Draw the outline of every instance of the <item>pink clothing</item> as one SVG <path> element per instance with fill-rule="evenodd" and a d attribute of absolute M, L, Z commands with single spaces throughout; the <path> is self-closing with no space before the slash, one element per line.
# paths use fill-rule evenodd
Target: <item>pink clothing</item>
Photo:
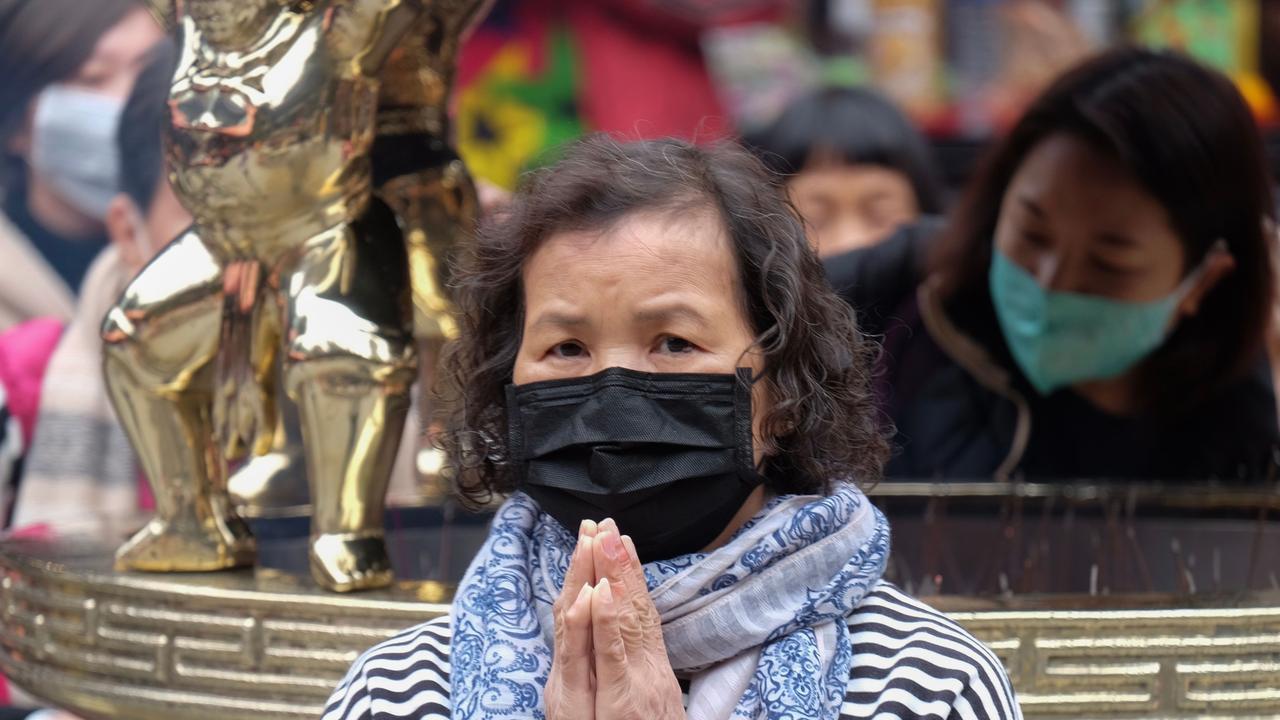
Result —
<path fill-rule="evenodd" d="M 63 331 L 63 322 L 55 318 L 39 318 L 20 323 L 0 334 L 0 379 L 9 413 L 18 421 L 22 433 L 21 446 L 24 453 L 30 446 L 39 409 L 42 382 L 46 368 Z M 0 706 L 8 705 L 11 699 L 6 679 L 0 674 Z M 27 536 L 43 534 L 45 528 L 33 528 Z"/>
<path fill-rule="evenodd" d="M 10 414 L 18 420 L 23 434 L 22 443 L 23 449 L 30 448 L 39 408 L 42 383 L 47 365 L 61 337 L 64 327 L 62 320 L 50 317 L 29 320 L 14 326 L 0 334 L 0 382 L 3 386 Z"/>

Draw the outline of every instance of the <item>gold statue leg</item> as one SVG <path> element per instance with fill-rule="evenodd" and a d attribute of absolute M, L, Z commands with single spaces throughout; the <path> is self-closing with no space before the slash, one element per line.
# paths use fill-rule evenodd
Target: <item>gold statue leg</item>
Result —
<path fill-rule="evenodd" d="M 223 284 L 223 264 L 194 232 L 189 231 L 169 245 L 127 288 L 119 303 L 106 315 L 103 330 L 106 381 L 115 409 L 150 481 L 156 500 L 156 516 L 117 552 L 117 568 L 152 571 L 208 571 L 253 563 L 255 547 L 247 526 L 231 509 L 225 486 L 224 465 L 214 444 L 211 414 L 213 385 L 212 360 L 218 346 Z"/>
<path fill-rule="evenodd" d="M 251 456 L 229 476 L 228 486 L 231 497 L 240 509 L 250 517 L 271 515 L 287 510 L 295 510 L 310 503 L 300 431 L 296 408 L 284 398 L 280 398 L 277 423 L 272 438 L 271 448 L 265 455 Z"/>
<path fill-rule="evenodd" d="M 391 582 L 392 574 L 384 539 L 384 504 L 390 473 L 410 403 L 409 391 L 416 371 L 404 253 L 393 218 L 385 206 L 375 202 L 366 217 L 354 226 L 344 226 L 308 240 L 299 257 L 284 269 L 281 286 L 287 297 L 284 378 L 287 392 L 298 406 L 306 455 L 313 507 L 311 561 L 312 576 L 321 585 L 340 592 L 384 586 Z"/>

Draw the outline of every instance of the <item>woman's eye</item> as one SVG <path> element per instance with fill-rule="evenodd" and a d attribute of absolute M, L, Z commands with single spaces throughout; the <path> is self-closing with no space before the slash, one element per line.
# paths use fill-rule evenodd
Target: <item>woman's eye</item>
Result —
<path fill-rule="evenodd" d="M 1135 270 L 1131 268 L 1120 266 L 1097 258 L 1093 258 L 1090 264 L 1094 269 L 1106 275 L 1117 277 L 1127 277 L 1135 274 Z"/>
<path fill-rule="evenodd" d="M 95 64 L 92 68 L 85 68 L 70 81 L 71 84 L 86 88 L 98 88 L 108 83 L 112 78 L 111 72 L 99 64 Z"/>
<path fill-rule="evenodd" d="M 830 224 L 830 214 L 825 212 L 813 210 L 802 211 L 802 216 L 809 225 L 815 230 L 820 230 Z"/>
<path fill-rule="evenodd" d="M 1036 247 L 1047 247 L 1049 244 L 1049 240 L 1047 236 L 1043 234 L 1035 232 L 1023 232 L 1023 238 L 1025 242 Z"/>
<path fill-rule="evenodd" d="M 696 347 L 690 342 L 682 338 L 673 336 L 669 336 L 662 339 L 661 346 L 664 352 L 675 354 L 680 354 L 690 352 Z"/>
<path fill-rule="evenodd" d="M 555 345 L 552 349 L 552 354 L 558 357 L 567 358 L 574 358 L 584 356 L 586 352 L 585 348 L 579 343 L 575 341 L 567 341 Z"/>

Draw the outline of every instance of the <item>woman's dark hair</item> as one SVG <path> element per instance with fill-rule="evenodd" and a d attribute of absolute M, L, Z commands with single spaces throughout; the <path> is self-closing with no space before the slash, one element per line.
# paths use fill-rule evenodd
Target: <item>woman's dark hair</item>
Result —
<path fill-rule="evenodd" d="M 870 164 L 901 172 L 911 182 L 920 211 L 925 214 L 936 214 L 942 212 L 943 204 L 940 176 L 926 140 L 906 116 L 886 98 L 871 90 L 850 88 L 828 88 L 809 95 L 790 105 L 770 127 L 744 137 L 744 143 L 754 150 L 772 171 L 784 175 L 800 173 L 813 161 L 832 159 L 850 164 Z"/>
<path fill-rule="evenodd" d="M 993 241 L 1004 194 L 1025 158 L 1044 140 L 1059 133 L 1076 137 L 1116 159 L 1165 209 L 1185 250 L 1187 273 L 1197 266 L 1218 239 L 1224 240 L 1235 261 L 1235 270 L 1208 293 L 1195 316 L 1184 318 L 1168 341 L 1145 361 L 1140 372 L 1140 396 L 1147 410 L 1185 411 L 1258 363 L 1275 291 L 1269 222 L 1272 217 L 1271 187 L 1259 133 L 1247 106 L 1229 79 L 1176 52 L 1128 48 L 1109 52 L 1081 64 L 1057 80 L 1032 104 L 1005 139 L 993 150 L 957 207 L 930 263 L 948 311 L 963 326 L 994 315 L 987 284 Z"/>
<path fill-rule="evenodd" d="M 5 153 L 8 140 L 22 125 L 32 101 L 46 86 L 72 78 L 91 55 L 100 38 L 129 13 L 144 7 L 136 0 L 0 0 L 0 154 Z"/>
<path fill-rule="evenodd" d="M 117 138 L 121 158 L 120 173 L 121 190 L 128 195 L 143 214 L 149 210 L 163 175 L 164 166 L 162 137 L 170 119 L 167 102 L 177 59 L 177 49 L 172 39 L 164 37 L 144 58 L 145 63 L 123 108 Z"/>
<path fill-rule="evenodd" d="M 447 386 L 464 389 L 442 441 L 460 497 L 476 505 L 516 489 L 514 473 L 507 462 L 507 413 L 505 387 L 513 381 L 513 368 L 522 337 L 524 295 L 521 269 L 546 238 L 561 232 L 607 229 L 633 213 L 644 211 L 680 213 L 710 210 L 720 218 L 736 259 L 747 314 L 764 367 L 761 377 L 772 405 L 761 419 L 766 482 L 777 492 L 826 492 L 839 480 L 877 481 L 889 447 L 875 411 L 868 381 L 875 345 L 858 331 L 852 310 L 830 289 L 817 256 L 808 245 L 800 219 L 761 164 L 749 154 L 728 143 L 704 149 L 672 138 L 623 144 L 600 133 L 569 144 L 556 164 L 525 175 L 508 209 L 482 227 L 456 268 L 454 290 L 461 321 L 461 336 L 446 351 L 442 360 Z"/>

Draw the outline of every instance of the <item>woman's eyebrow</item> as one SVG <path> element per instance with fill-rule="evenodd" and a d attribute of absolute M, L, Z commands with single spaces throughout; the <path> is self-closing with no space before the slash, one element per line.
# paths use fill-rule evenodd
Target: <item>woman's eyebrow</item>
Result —
<path fill-rule="evenodd" d="M 531 327 L 551 326 L 554 327 L 580 327 L 588 323 L 588 318 L 582 314 L 577 314 L 561 311 L 550 310 L 539 314 L 531 325 Z"/>
<path fill-rule="evenodd" d="M 659 324 L 676 319 L 683 319 L 704 327 L 710 326 L 708 319 L 694 307 L 682 302 L 638 309 L 633 314 L 633 319 L 637 322 L 647 324 Z"/>
<path fill-rule="evenodd" d="M 1129 235 L 1121 233 L 1108 231 L 1097 234 L 1099 241 L 1106 245 L 1122 248 L 1130 248 L 1137 247 L 1141 244 L 1138 239 Z"/>
<path fill-rule="evenodd" d="M 1019 204 L 1029 213 L 1034 216 L 1041 219 L 1045 218 L 1047 214 L 1043 208 L 1034 200 L 1026 196 L 1022 196 L 1018 198 Z"/>

